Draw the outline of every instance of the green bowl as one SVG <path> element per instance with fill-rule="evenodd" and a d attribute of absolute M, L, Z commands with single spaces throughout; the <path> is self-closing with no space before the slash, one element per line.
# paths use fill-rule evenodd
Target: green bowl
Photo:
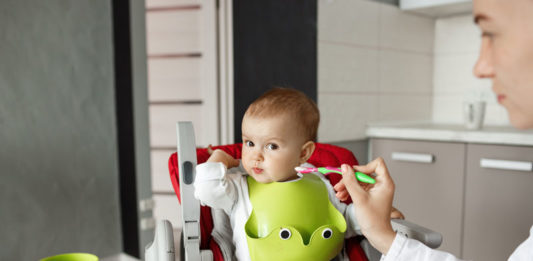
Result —
<path fill-rule="evenodd" d="M 65 253 L 67 254 L 63 254 L 47 257 L 40 260 L 41 261 L 98 261 L 98 257 L 95 255 L 87 253 Z"/>

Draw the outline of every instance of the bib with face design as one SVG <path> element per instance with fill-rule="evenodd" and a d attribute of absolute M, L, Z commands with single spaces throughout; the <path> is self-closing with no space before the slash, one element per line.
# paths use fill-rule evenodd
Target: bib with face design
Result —
<path fill-rule="evenodd" d="M 327 188 L 320 178 L 308 173 L 298 180 L 289 182 L 274 182 L 266 184 L 259 183 L 249 176 L 247 178 L 250 200 L 253 208 L 250 216 L 245 225 L 245 230 L 251 259 L 255 261 L 268 260 L 331 260 L 341 251 L 346 229 L 346 222 L 343 216 L 332 204 L 329 200 Z"/>

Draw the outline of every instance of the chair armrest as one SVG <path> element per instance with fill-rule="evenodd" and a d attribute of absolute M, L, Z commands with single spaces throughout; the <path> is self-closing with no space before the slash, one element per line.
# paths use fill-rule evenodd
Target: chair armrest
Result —
<path fill-rule="evenodd" d="M 399 219 L 392 219 L 391 222 L 393 228 L 396 232 L 401 234 L 409 238 L 418 240 L 426 245 L 431 248 L 436 248 L 440 246 L 442 242 L 442 236 L 440 233 L 433 231 L 429 229 L 405 220 Z M 381 253 L 371 246 L 367 239 L 363 239 L 361 242 L 361 246 L 365 252 L 369 261 L 379 261 L 381 257 Z"/>
<path fill-rule="evenodd" d="M 392 219 L 391 222 L 393 228 L 396 232 L 401 234 L 409 238 L 418 240 L 426 245 L 431 248 L 436 248 L 440 246 L 442 242 L 442 235 L 439 233 L 408 221 L 400 219 Z"/>

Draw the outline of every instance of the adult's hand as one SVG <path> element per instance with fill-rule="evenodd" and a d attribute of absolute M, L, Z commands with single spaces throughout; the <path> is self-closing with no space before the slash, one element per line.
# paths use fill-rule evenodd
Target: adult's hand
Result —
<path fill-rule="evenodd" d="M 377 158 L 368 164 L 363 166 L 353 166 L 354 170 L 369 174 L 376 173 L 375 177 L 376 183 L 372 186 L 361 186 L 355 177 L 353 168 L 346 164 L 341 165 L 343 176 L 342 182 L 354 202 L 355 215 L 360 226 L 362 232 L 372 245 L 383 254 L 387 253 L 396 235 L 392 228 L 390 218 L 395 185 L 390 176 L 384 161 L 382 158 Z"/>

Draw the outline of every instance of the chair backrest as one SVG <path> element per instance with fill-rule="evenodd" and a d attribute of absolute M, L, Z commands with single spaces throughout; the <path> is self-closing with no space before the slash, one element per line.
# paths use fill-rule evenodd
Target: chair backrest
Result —
<path fill-rule="evenodd" d="M 352 152 L 344 148 L 330 144 L 316 143 L 316 149 L 308 161 L 315 166 L 339 166 L 342 164 L 357 165 L 358 162 Z M 209 207 L 201 206 L 201 241 L 200 245 L 202 249 L 207 249 L 211 248 L 215 257 L 220 253 L 220 249 L 214 244 L 214 240 L 210 240 L 213 227 L 213 222 L 211 216 L 211 211 Z M 179 183 L 178 157 L 177 153 L 173 153 L 170 157 L 168 162 L 170 178 L 175 192 L 180 202 L 181 202 Z M 353 240 L 347 244 L 347 253 L 351 260 L 367 260 L 363 250 L 360 247 L 357 241 Z M 216 146 L 211 149 L 220 149 L 237 159 L 241 158 L 242 143 L 228 145 Z M 197 163 L 200 164 L 206 161 L 210 156 L 207 148 L 196 148 L 197 158 Z M 326 176 L 333 186 L 343 178 L 340 174 L 331 173 Z M 343 202 L 347 204 L 352 203 L 350 198 Z"/>

